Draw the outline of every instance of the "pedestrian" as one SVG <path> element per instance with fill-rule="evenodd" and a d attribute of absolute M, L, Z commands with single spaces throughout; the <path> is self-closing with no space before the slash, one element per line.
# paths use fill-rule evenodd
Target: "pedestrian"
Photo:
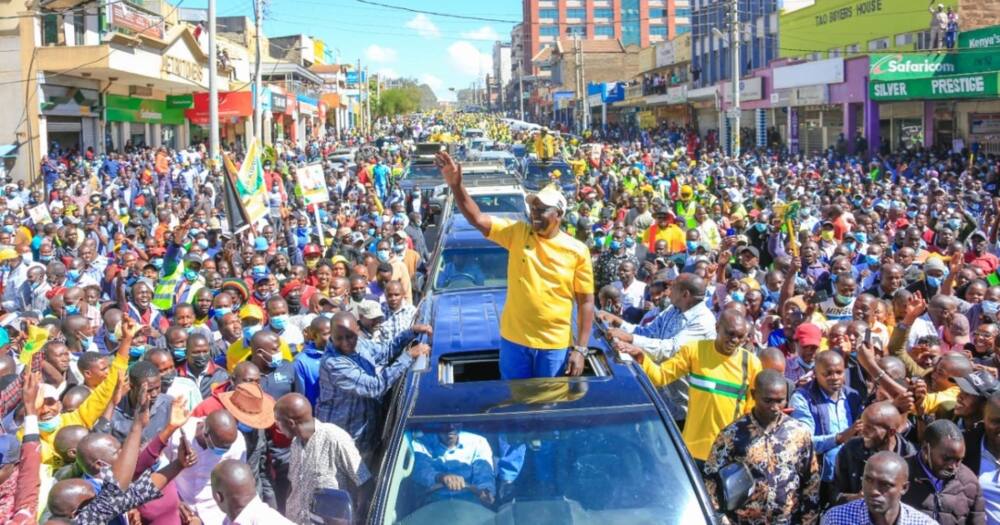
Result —
<path fill-rule="evenodd" d="M 909 488 L 909 469 L 906 461 L 894 452 L 882 451 L 873 455 L 865 465 L 862 484 L 863 498 L 834 507 L 825 513 L 821 521 L 821 525 L 934 525 L 938 523 L 902 501 L 903 496 Z"/>
<path fill-rule="evenodd" d="M 967 524 L 986 524 L 983 495 L 977 477 L 974 472 L 962 463 L 965 455 L 965 441 L 959 429 L 953 422 L 946 420 L 936 420 L 925 428 L 919 453 L 908 459 L 909 471 L 909 488 L 901 500 L 943 525 Z"/>
<path fill-rule="evenodd" d="M 883 401 L 872 404 L 865 408 L 861 415 L 862 427 L 859 435 L 848 440 L 837 453 L 833 480 L 834 490 L 832 504 L 842 504 L 863 497 L 861 490 L 865 464 L 874 454 L 883 451 L 892 451 L 904 459 L 914 456 L 917 451 L 916 447 L 900 434 L 906 419 L 892 403 Z"/>

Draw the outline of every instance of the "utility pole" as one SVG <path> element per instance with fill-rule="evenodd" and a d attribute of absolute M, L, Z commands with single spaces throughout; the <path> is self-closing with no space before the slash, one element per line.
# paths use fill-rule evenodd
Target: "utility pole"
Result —
<path fill-rule="evenodd" d="M 363 79 L 364 77 L 365 99 L 365 126 L 366 134 L 371 134 L 372 122 L 371 124 L 370 101 L 370 88 L 368 80 L 368 66 L 365 65 Z"/>
<path fill-rule="evenodd" d="M 578 124 L 578 130 L 582 132 L 585 127 L 585 113 L 586 100 L 585 87 L 583 83 L 583 55 L 581 41 L 579 32 L 574 32 L 575 56 L 575 73 L 576 91 L 577 115 L 579 119 Z"/>
<path fill-rule="evenodd" d="M 523 71 L 522 66 L 523 65 L 519 64 L 517 69 L 518 77 L 518 94 L 519 104 L 520 120 L 524 121 L 525 117 L 524 103 L 523 80 Z"/>
<path fill-rule="evenodd" d="M 356 127 L 363 131 L 364 129 L 363 100 L 361 79 L 362 75 L 360 57 L 357 61 L 356 78 L 356 88 L 358 92 L 358 101 L 360 110 L 356 120 Z"/>
<path fill-rule="evenodd" d="M 255 34 L 255 50 L 256 54 L 254 76 L 254 138 L 260 146 L 262 138 L 262 108 L 261 99 L 263 92 L 261 68 L 262 54 L 261 42 L 262 26 L 262 4 L 263 0 L 254 0 Z"/>
<path fill-rule="evenodd" d="M 208 44 L 209 78 L 209 158 L 214 162 L 219 159 L 219 131 L 218 98 L 216 32 L 216 0 L 208 0 L 208 24 L 209 40 Z"/>
<path fill-rule="evenodd" d="M 740 40 L 739 0 L 732 0 L 731 9 L 731 32 L 730 43 L 732 55 L 732 83 L 733 92 L 732 96 L 731 143 L 731 155 L 734 159 L 739 157 L 740 151 L 741 118 L 740 109 L 740 84 L 741 80 L 740 55 Z"/>

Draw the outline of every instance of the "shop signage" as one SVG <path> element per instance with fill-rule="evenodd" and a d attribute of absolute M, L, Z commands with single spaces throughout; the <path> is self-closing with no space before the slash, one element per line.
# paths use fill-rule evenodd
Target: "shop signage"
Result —
<path fill-rule="evenodd" d="M 220 92 L 218 98 L 218 116 L 220 120 L 227 119 L 234 119 L 242 117 L 249 117 L 253 115 L 253 106 L 252 93 L 248 91 L 241 92 Z M 185 111 L 185 115 L 193 123 L 201 125 L 207 124 L 209 120 L 209 94 L 205 92 L 194 93 L 194 104 L 192 108 Z"/>
<path fill-rule="evenodd" d="M 992 26 L 968 31 L 960 31 L 958 39 L 958 48 L 978 49 L 995 48 L 1000 47 L 1000 26 Z"/>
<path fill-rule="evenodd" d="M 753 77 L 751 78 L 740 80 L 740 98 L 741 102 L 754 101 L 759 100 L 763 98 L 763 82 L 761 77 Z M 728 104 L 732 101 L 732 88 L 730 83 L 725 82 L 722 89 L 724 102 Z"/>
<path fill-rule="evenodd" d="M 1000 59 L 994 59 L 993 54 L 967 50 L 959 53 L 914 53 L 874 54 L 870 56 L 870 69 L 869 74 L 870 80 L 898 80 L 914 78 L 924 78 L 994 71 L 1000 69 Z"/>
<path fill-rule="evenodd" d="M 870 96 L 872 100 L 883 101 L 962 98 L 973 98 L 994 97 L 998 95 L 998 72 L 989 73 L 960 75 L 942 77 L 870 82 Z"/>
<path fill-rule="evenodd" d="M 135 33 L 162 39 L 164 35 L 164 26 L 161 18 L 154 15 L 138 10 L 124 2 L 110 2 L 108 5 L 108 22 L 112 27 L 129 30 Z"/>
<path fill-rule="evenodd" d="M 48 116 L 71 116 L 75 117 L 86 116 L 92 116 L 99 103 L 99 95 L 96 90 L 43 84 L 41 87 L 44 98 L 40 105 L 41 112 Z"/>
<path fill-rule="evenodd" d="M 284 113 L 286 109 L 287 105 L 287 99 L 284 94 L 272 93 L 271 98 L 271 103 L 272 111 L 278 113 Z"/>
<path fill-rule="evenodd" d="M 125 122 L 179 125 L 184 124 L 184 109 L 170 108 L 165 100 L 145 99 L 109 94 L 106 97 L 106 120 L 112 122 Z"/>
<path fill-rule="evenodd" d="M 605 103 L 612 103 L 625 99 L 625 84 L 621 82 L 614 83 L 604 83 L 604 91 L 602 94 L 602 101 Z"/>
<path fill-rule="evenodd" d="M 773 89 L 780 89 L 827 84 L 835 84 L 845 82 L 844 62 L 843 58 L 833 58 L 777 68 L 773 69 Z"/>
<path fill-rule="evenodd" d="M 153 91 L 151 87 L 143 86 L 129 86 L 129 92 L 130 96 L 143 97 L 153 97 Z"/>
<path fill-rule="evenodd" d="M 166 103 L 168 108 L 174 108 L 187 109 L 193 107 L 194 103 L 192 94 L 187 94 L 183 95 L 168 95 L 166 98 Z"/>
<path fill-rule="evenodd" d="M 792 104 L 796 106 L 802 106 L 826 104 L 829 99 L 829 90 L 827 85 L 819 85 L 815 86 L 800 87 L 794 90 Z"/>
<path fill-rule="evenodd" d="M 1000 134 L 1000 114 L 996 113 L 989 114 L 981 113 L 974 113 L 969 115 L 970 129 L 970 134 Z"/>
<path fill-rule="evenodd" d="M 840 6 L 825 12 L 820 13 L 815 16 L 815 24 L 817 27 L 842 21 L 846 21 L 856 17 L 863 17 L 871 15 L 876 15 L 883 12 L 883 0 L 862 0 L 853 5 Z"/>
<path fill-rule="evenodd" d="M 171 56 L 162 56 L 161 75 L 172 75 L 187 79 L 198 84 L 202 82 L 204 75 L 202 66 L 198 63 Z"/>

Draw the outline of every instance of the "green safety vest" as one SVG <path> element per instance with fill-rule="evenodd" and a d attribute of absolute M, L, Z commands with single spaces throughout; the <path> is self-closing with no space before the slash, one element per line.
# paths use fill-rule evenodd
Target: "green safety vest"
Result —
<path fill-rule="evenodd" d="M 154 308 L 164 312 L 168 311 L 172 308 L 178 283 L 182 277 L 184 268 L 183 262 L 177 264 L 175 270 L 169 275 L 161 277 L 154 290 L 153 297 L 151 303 Z"/>

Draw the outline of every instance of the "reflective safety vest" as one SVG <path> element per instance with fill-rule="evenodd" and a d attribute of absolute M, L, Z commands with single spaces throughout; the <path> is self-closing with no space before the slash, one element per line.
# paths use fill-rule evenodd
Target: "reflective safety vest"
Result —
<path fill-rule="evenodd" d="M 157 309 L 164 312 L 171 310 L 174 300 L 177 287 L 183 274 L 184 267 L 184 263 L 178 263 L 173 273 L 167 276 L 161 277 L 153 292 L 152 306 Z"/>

